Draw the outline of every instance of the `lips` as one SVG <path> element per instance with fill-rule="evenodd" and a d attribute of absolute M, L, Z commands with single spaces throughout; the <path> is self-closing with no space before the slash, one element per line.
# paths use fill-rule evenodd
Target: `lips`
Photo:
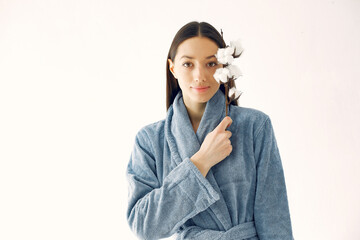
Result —
<path fill-rule="evenodd" d="M 211 87 L 207 86 L 199 86 L 195 87 L 193 87 L 191 88 L 197 92 L 205 92 Z"/>

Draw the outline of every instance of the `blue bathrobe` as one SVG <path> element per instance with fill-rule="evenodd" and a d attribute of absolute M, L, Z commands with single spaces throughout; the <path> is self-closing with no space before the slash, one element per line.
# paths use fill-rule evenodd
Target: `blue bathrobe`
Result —
<path fill-rule="evenodd" d="M 292 230 L 283 169 L 279 152 L 272 125 L 269 116 L 262 112 L 254 109 L 230 105 L 229 114 L 233 122 L 227 130 L 233 132 L 230 140 L 233 147 L 231 154 L 218 164 L 212 167 L 205 178 L 190 159 L 199 149 L 207 134 L 211 132 L 222 120 L 225 116 L 225 98 L 220 88 L 208 102 L 196 133 L 193 129 L 180 90 L 167 112 L 166 119 L 153 123 L 144 127 L 137 133 L 134 146 L 126 172 L 129 185 L 129 198 L 127 212 L 127 219 L 131 229 L 141 239 L 158 239 L 177 234 L 177 239 L 224 240 L 240 239 L 281 240 L 293 240 Z"/>

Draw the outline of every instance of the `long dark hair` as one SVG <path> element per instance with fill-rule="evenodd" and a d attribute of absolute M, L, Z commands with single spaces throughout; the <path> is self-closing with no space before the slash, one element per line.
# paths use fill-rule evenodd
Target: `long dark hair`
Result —
<path fill-rule="evenodd" d="M 176 79 L 174 77 L 169 68 L 169 63 L 168 59 L 170 59 L 174 62 L 178 47 L 182 42 L 190 38 L 195 37 L 206 37 L 213 41 L 217 44 L 219 48 L 225 48 L 226 46 L 222 36 L 213 26 L 206 22 L 202 22 L 192 21 L 182 27 L 176 34 L 172 42 L 168 55 L 166 63 L 166 76 L 167 80 L 166 85 L 166 109 L 168 109 L 173 102 L 178 92 L 181 90 Z M 229 88 L 234 87 L 235 85 L 234 79 L 229 82 Z M 223 84 L 220 85 L 220 89 L 225 95 L 225 89 Z M 232 101 L 231 104 L 234 105 L 238 105 L 236 101 Z"/>

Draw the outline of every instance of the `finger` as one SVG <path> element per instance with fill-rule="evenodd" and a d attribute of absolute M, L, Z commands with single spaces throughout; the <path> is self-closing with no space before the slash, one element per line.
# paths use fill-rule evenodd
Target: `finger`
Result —
<path fill-rule="evenodd" d="M 231 126 L 232 122 L 232 119 L 231 121 L 227 126 L 226 128 L 229 128 Z"/>
<path fill-rule="evenodd" d="M 232 119 L 228 116 L 226 116 L 219 124 L 216 128 L 218 131 L 225 131 L 228 126 L 230 126 L 231 122 L 232 124 Z"/>
<path fill-rule="evenodd" d="M 227 138 L 230 138 L 232 136 L 232 132 L 230 131 L 225 131 L 227 134 Z"/>

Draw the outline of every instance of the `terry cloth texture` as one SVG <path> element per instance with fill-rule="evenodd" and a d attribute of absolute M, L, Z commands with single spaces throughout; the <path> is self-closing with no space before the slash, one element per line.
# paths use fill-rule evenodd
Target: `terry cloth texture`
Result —
<path fill-rule="evenodd" d="M 230 105 L 229 114 L 233 122 L 227 130 L 233 132 L 230 140 L 233 147 L 231 154 L 224 160 L 212 167 L 205 178 L 190 159 L 199 149 L 207 134 L 211 132 L 222 120 L 225 116 L 225 96 L 219 89 L 214 96 L 208 101 L 197 132 L 194 132 L 180 91 L 168 110 L 166 119 L 151 124 L 144 127 L 137 133 L 134 146 L 126 172 L 129 184 L 129 197 L 127 213 L 128 222 L 133 232 L 141 239 L 158 239 L 177 234 L 177 239 L 232 240 L 232 239 L 289 240 L 293 239 L 284 174 L 280 156 L 271 121 L 268 115 L 255 109 Z"/>

